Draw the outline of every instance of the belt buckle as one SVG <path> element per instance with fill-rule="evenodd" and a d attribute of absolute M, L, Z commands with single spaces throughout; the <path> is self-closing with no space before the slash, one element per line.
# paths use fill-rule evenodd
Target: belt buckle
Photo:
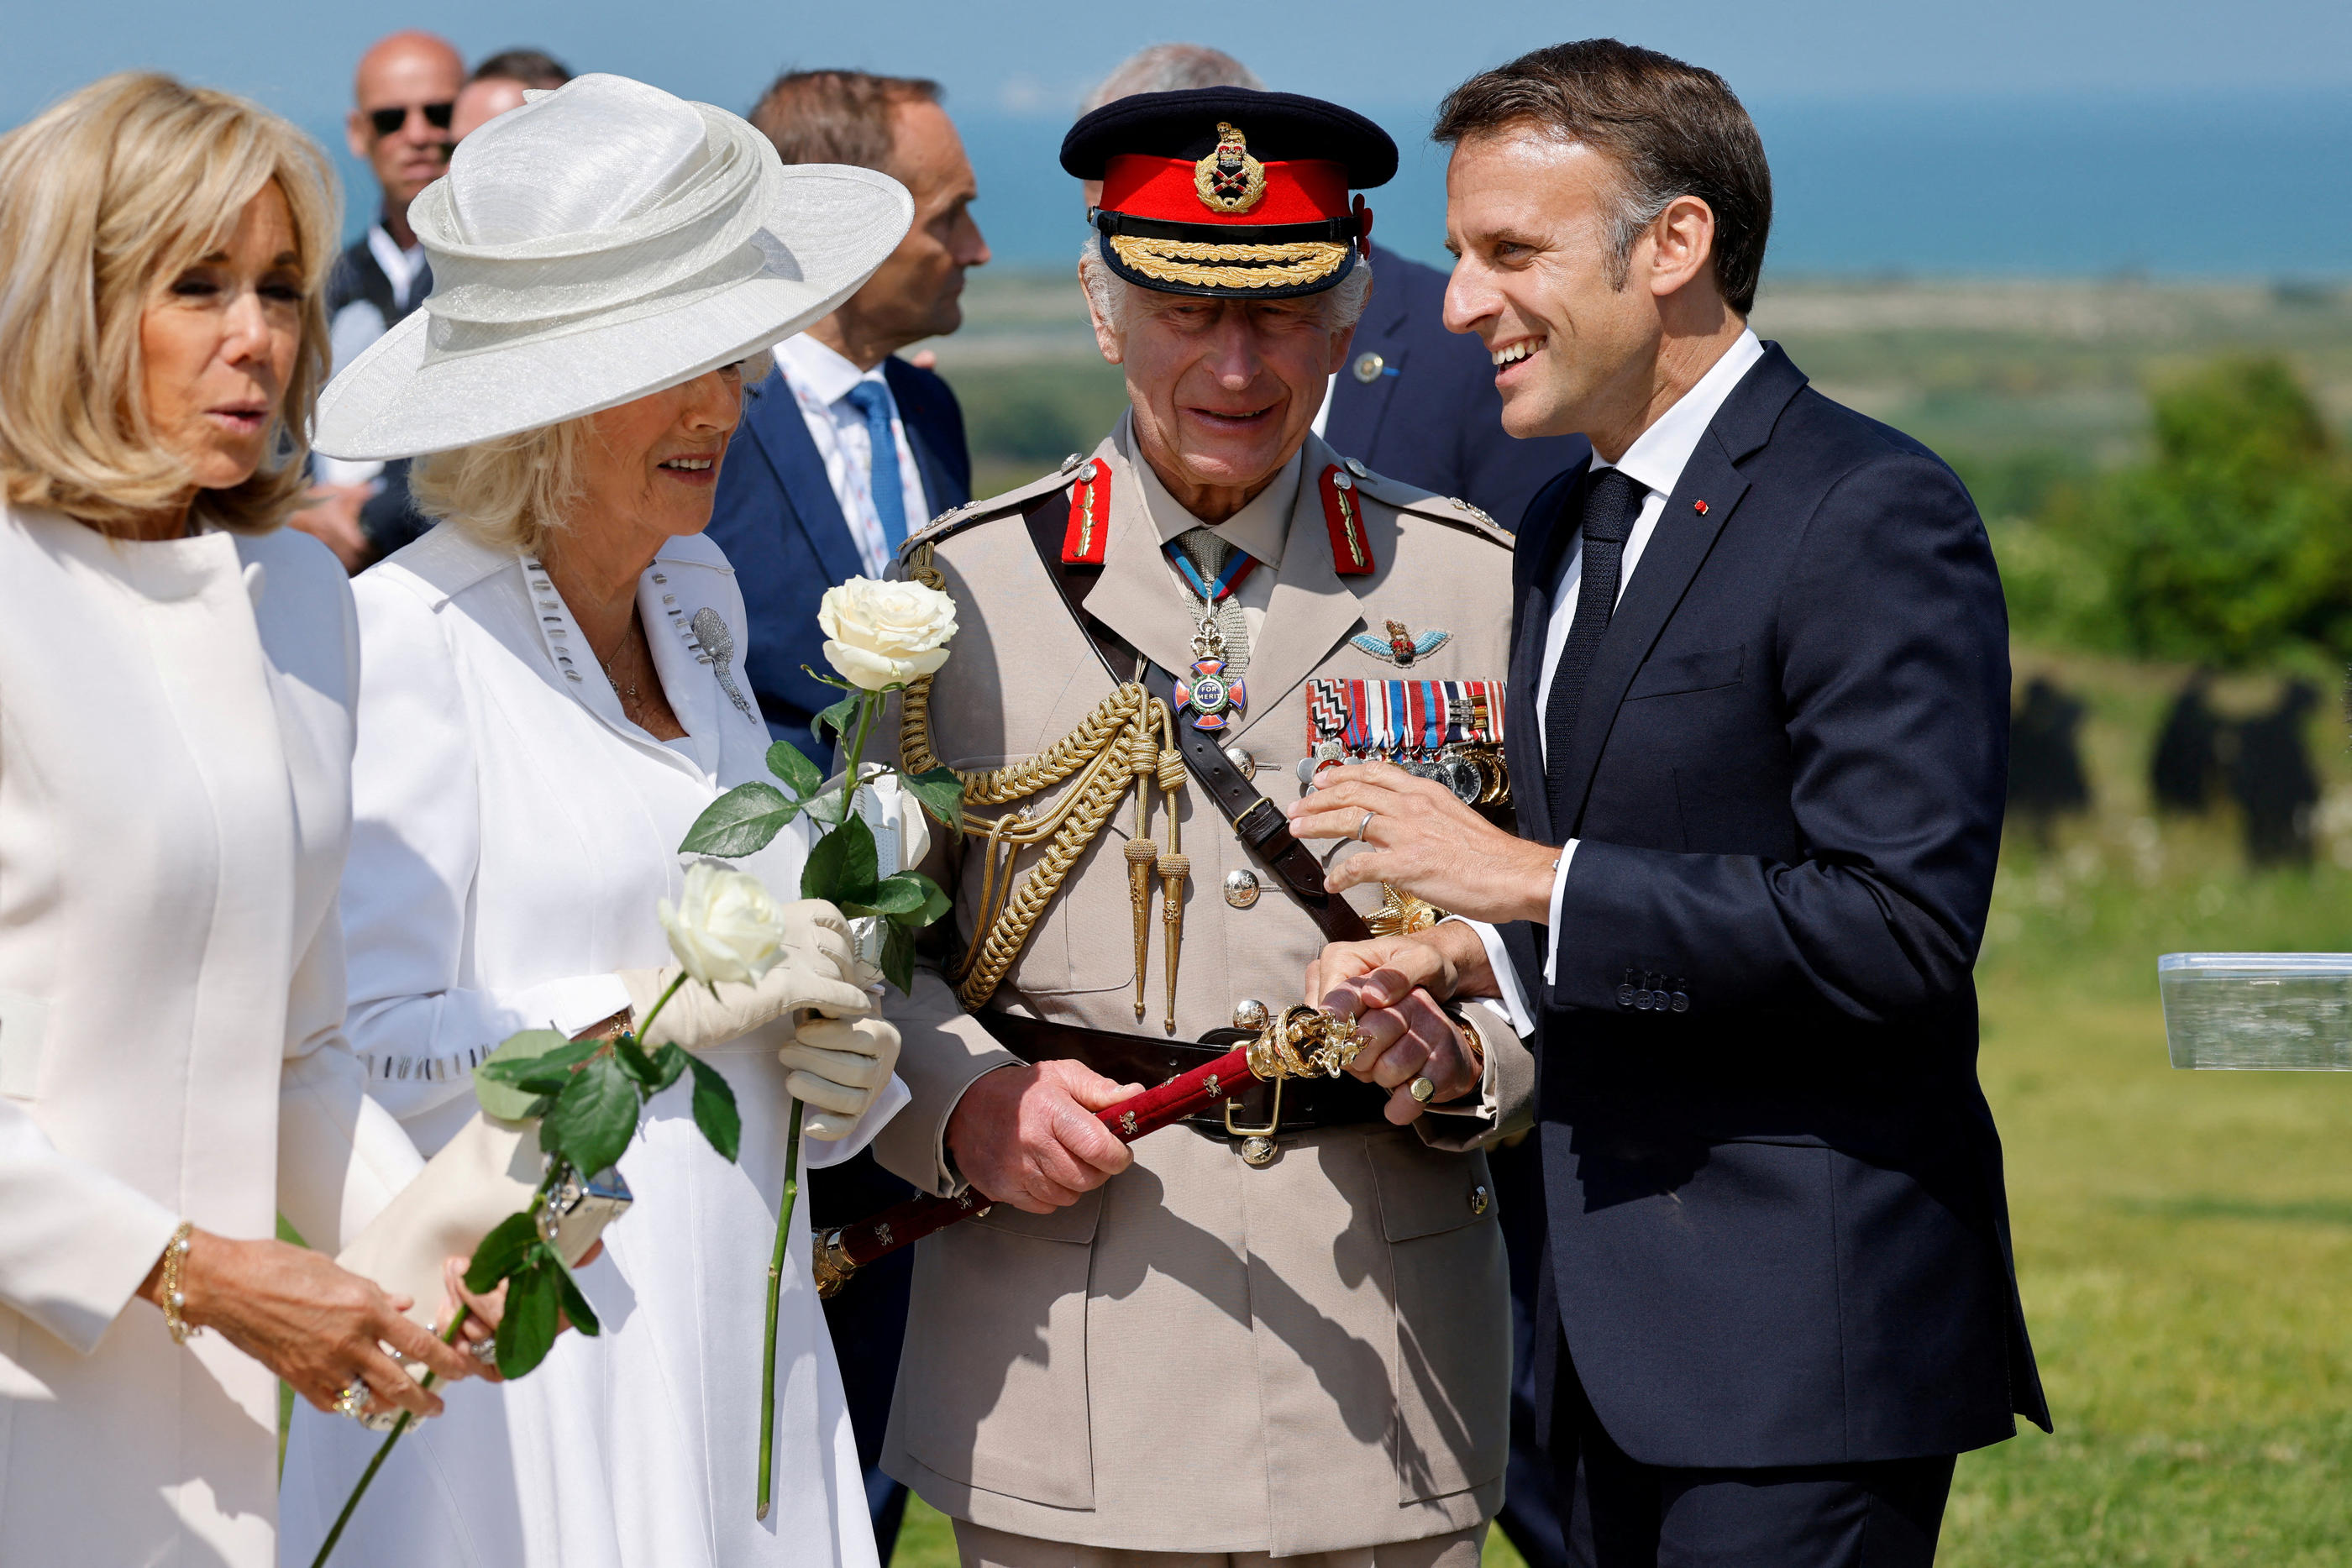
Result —
<path fill-rule="evenodd" d="M 1223 1124 L 1229 1135 L 1236 1139 L 1264 1138 L 1270 1139 L 1278 1132 L 1281 1121 L 1281 1105 L 1284 1079 L 1277 1077 L 1273 1080 L 1273 1099 L 1268 1123 L 1263 1127 L 1236 1126 L 1234 1119 L 1235 1099 L 1227 1099 L 1223 1110 Z"/>

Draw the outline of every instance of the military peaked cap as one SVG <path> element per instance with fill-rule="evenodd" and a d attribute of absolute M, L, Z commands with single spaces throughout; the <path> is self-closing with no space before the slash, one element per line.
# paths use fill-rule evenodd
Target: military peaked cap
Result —
<path fill-rule="evenodd" d="M 1093 215 L 1105 261 L 1116 274 L 1141 287 L 1165 292 L 1240 298 L 1284 298 L 1328 290 L 1348 275 L 1370 239 L 1371 210 L 1349 191 L 1383 184 L 1397 172 L 1398 153 L 1393 140 L 1369 119 L 1335 104 L 1297 95 L 1227 87 L 1131 95 L 1078 120 L 1063 141 L 1061 165 L 1076 178 L 1102 181 L 1102 197 Z"/>

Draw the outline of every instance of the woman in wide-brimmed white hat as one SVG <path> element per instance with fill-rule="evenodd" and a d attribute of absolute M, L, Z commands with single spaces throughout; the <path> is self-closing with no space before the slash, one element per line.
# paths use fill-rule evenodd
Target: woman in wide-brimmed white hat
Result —
<path fill-rule="evenodd" d="M 350 959 L 350 1034 L 377 1096 L 427 1153 L 479 1134 L 469 1070 L 517 1030 L 608 1030 L 646 1008 L 670 976 L 656 902 L 680 894 L 679 841 L 719 791 L 763 774 L 769 735 L 741 674 L 744 610 L 727 561 L 701 535 L 752 361 L 851 295 L 904 235 L 912 204 L 896 182 L 860 168 L 782 165 L 768 141 L 738 118 L 614 76 L 584 76 L 469 136 L 410 211 L 436 281 L 425 306 L 342 372 L 321 396 L 314 444 L 343 458 L 414 456 L 412 494 L 441 525 L 356 581 L 362 655 L 352 853 L 341 899 Z M 621 1167 L 637 1203 L 579 1280 L 604 1324 L 601 1337 L 569 1334 L 528 1378 L 452 1390 L 448 1413 L 396 1447 L 335 1552 L 337 1564 L 802 1565 L 871 1568 L 876 1557 L 853 1441 L 799 1227 L 782 1291 L 775 1510 L 754 1519 L 764 1289 L 791 1091 L 811 1105 L 811 1164 L 847 1156 L 905 1100 L 891 1070 L 897 1037 L 877 1019 L 837 911 L 797 904 L 792 956 L 755 988 L 682 991 L 657 1025 L 726 1074 L 743 1115 L 740 1162 L 714 1155 L 693 1125 L 683 1084 L 659 1100 Z M 307 1563 L 378 1439 L 334 1416 L 302 1416 L 293 1427 L 282 1491 L 286 1562 Z M 796 894 L 806 840 L 789 831 L 747 865 L 783 898 Z"/>

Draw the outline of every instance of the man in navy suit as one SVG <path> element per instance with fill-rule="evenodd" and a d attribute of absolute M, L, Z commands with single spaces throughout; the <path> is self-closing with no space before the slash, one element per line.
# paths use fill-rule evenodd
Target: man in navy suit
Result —
<path fill-rule="evenodd" d="M 829 769 L 834 758 L 811 733 L 811 718 L 840 695 L 802 671 L 824 667 L 816 615 L 824 590 L 852 576 L 882 577 L 908 534 L 970 498 L 971 465 L 960 406 L 944 380 L 896 356 L 908 344 L 959 329 L 963 273 L 990 256 L 969 206 L 978 194 L 971 165 L 933 82 L 842 70 L 787 72 L 772 85 L 750 117 L 789 162 L 845 162 L 886 172 L 908 188 L 916 209 L 908 236 L 861 289 L 834 314 L 776 349 L 777 369 L 756 385 L 721 468 L 709 532 L 736 571 L 749 617 L 747 670 L 772 733 Z M 912 1253 L 899 1253 L 866 1269 L 826 1306 L 883 1563 L 888 1563 L 908 1492 L 878 1467 L 907 1318 Z M 813 1224 L 846 1224 L 912 1195 L 864 1154 L 807 1177 Z"/>
<path fill-rule="evenodd" d="M 958 329 L 964 272 L 989 260 L 989 250 L 969 209 L 977 193 L 971 164 L 933 81 L 814 69 L 780 76 L 750 115 L 789 162 L 847 162 L 887 172 L 908 188 L 917 207 L 908 236 L 863 288 L 837 311 L 777 349 L 777 369 L 757 385 L 721 471 L 709 532 L 739 575 L 750 620 L 747 668 L 772 732 L 830 768 L 832 755 L 811 736 L 810 720 L 839 694 L 802 673 L 803 664 L 824 668 L 816 612 L 825 589 L 853 576 L 882 577 L 906 535 L 970 498 L 971 465 L 960 405 L 943 379 L 897 356 L 909 343 Z"/>
<path fill-rule="evenodd" d="M 1587 433 L 1595 456 L 1548 485 L 1530 508 L 1515 560 L 1515 639 L 1506 741 L 1522 839 L 1500 831 L 1438 787 L 1379 764 L 1340 770 L 1294 810 L 1297 834 L 1364 841 L 1329 877 L 1334 888 L 1384 880 L 1475 920 L 1326 953 L 1308 984 L 1336 1004 L 1396 1008 L 1408 1028 L 1362 1069 L 1396 1092 L 1401 1114 L 1460 1093 L 1432 1000 L 1497 994 L 1538 1029 L 1547 1253 L 1538 1348 L 1571 1554 L 1585 1564 L 1903 1565 L 1930 1563 L 1957 1454 L 2011 1437 L 2015 1413 L 2049 1421 L 2013 1281 L 1999 1137 L 1976 1076 L 1975 961 L 1994 875 L 2004 799 L 2008 692 L 2005 606 L 1983 526 L 1958 478 L 1924 446 L 1820 396 L 1786 356 L 1747 329 L 1769 221 L 1769 175 L 1752 123 L 1719 78 L 1658 55 L 1602 39 L 1538 51 L 1457 88 L 1435 132 L 1451 146 L 1449 317 L 1506 359 L 1497 377 L 1512 430 Z"/>

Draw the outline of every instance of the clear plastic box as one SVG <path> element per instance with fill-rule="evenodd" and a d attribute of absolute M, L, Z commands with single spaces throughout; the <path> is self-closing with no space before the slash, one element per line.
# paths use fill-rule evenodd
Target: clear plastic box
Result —
<path fill-rule="evenodd" d="M 2175 1069 L 2352 1071 L 2352 954 L 2303 953 L 2179 953 L 2159 957 L 2158 975 L 2170 1061 Z"/>

